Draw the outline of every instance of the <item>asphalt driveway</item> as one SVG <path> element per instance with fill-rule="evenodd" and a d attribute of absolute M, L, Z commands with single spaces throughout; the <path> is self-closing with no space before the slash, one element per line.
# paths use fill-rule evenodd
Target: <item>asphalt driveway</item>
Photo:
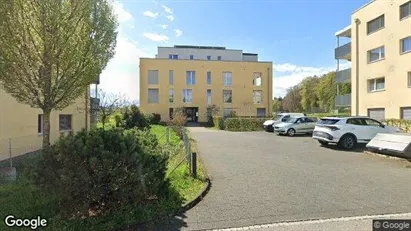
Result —
<path fill-rule="evenodd" d="M 364 154 L 360 151 L 356 152 L 341 151 L 337 149 L 320 147 L 311 137 L 285 137 L 263 132 L 233 132 L 219 131 L 198 127 L 194 127 L 189 129 L 193 138 L 197 140 L 200 154 L 212 179 L 212 189 L 200 203 L 180 217 L 176 217 L 167 224 L 162 224 L 161 229 L 187 229 L 192 230 L 239 227 L 286 221 L 343 217 L 387 214 L 411 212 L 411 170 L 398 161 Z"/>

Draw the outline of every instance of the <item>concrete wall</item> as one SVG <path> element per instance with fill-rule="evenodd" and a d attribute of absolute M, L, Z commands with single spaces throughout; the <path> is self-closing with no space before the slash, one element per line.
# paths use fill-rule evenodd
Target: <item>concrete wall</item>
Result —
<path fill-rule="evenodd" d="M 411 53 L 400 54 L 400 40 L 411 35 L 411 16 L 400 21 L 400 6 L 410 0 L 397 0 L 393 1 L 377 0 L 356 11 L 352 16 L 352 115 L 356 114 L 357 103 L 359 115 L 367 115 L 367 109 L 378 108 L 385 108 L 385 118 L 400 118 L 400 107 L 411 107 L 411 89 L 407 85 L 407 72 L 411 71 Z M 385 46 L 385 59 L 377 62 L 368 64 L 368 58 L 367 51 L 383 45 Z M 367 22 L 376 18 L 385 13 L 385 27 L 373 33 L 367 35 Z M 385 76 L 385 90 L 378 92 L 368 92 L 367 86 L 367 80 L 376 78 Z M 357 44 L 356 43 L 357 31 L 355 21 L 357 18 L 361 21 L 358 27 L 359 46 L 358 47 L 359 53 L 356 55 Z M 357 68 L 358 70 L 358 93 L 356 92 L 357 84 Z"/>
<path fill-rule="evenodd" d="M 246 115 L 257 116 L 257 108 L 266 108 L 266 114 L 271 116 L 272 82 L 272 62 L 241 62 L 219 61 L 182 60 L 154 59 L 140 58 L 140 106 L 142 111 L 150 113 L 160 113 L 163 121 L 169 119 L 169 108 L 188 107 L 199 107 L 199 122 L 206 122 L 205 110 L 207 106 L 207 89 L 212 89 L 212 104 L 216 104 L 220 109 L 220 115 L 223 115 L 223 108 L 234 108 L 238 115 Z M 148 88 L 159 88 L 159 103 L 148 104 Z M 159 70 L 159 85 L 148 85 L 148 70 Z M 193 89 L 193 104 L 182 103 L 182 89 Z M 196 84 L 193 86 L 186 86 L 186 71 L 196 71 Z M 223 87 L 222 73 L 226 71 L 232 72 L 232 87 Z M 232 89 L 232 104 L 223 104 L 223 89 Z M 253 104 L 253 90 L 262 90 L 263 99 L 261 104 Z M 262 72 L 262 85 L 259 87 L 253 85 L 253 72 Z M 212 71 L 212 86 L 207 86 L 206 79 L 207 71 Z M 174 103 L 169 103 L 168 96 L 169 89 L 174 89 L 175 93 L 174 99 Z M 169 70 L 174 70 L 174 86 L 169 86 Z"/>
<path fill-rule="evenodd" d="M 221 60 L 232 61 L 240 61 L 243 59 L 242 50 L 234 50 L 228 49 L 224 50 L 210 49 L 203 49 L 185 48 L 163 47 L 158 47 L 158 53 L 156 58 L 168 59 L 170 54 L 178 55 L 178 59 L 190 59 L 190 55 L 194 55 L 194 60 L 207 60 L 207 56 L 211 56 L 211 60 L 217 60 L 217 56 L 221 56 Z"/>
<path fill-rule="evenodd" d="M 9 141 L 11 141 L 12 155 L 17 156 L 40 149 L 42 145 L 42 135 L 38 133 L 38 114 L 42 114 L 41 109 L 36 109 L 24 104 L 19 103 L 3 90 L 0 89 L 0 160 L 3 160 L 9 157 Z M 51 142 L 54 142 L 62 133 L 59 132 L 59 114 L 68 114 L 72 115 L 72 131 L 77 132 L 84 128 L 86 123 L 86 113 L 85 94 L 72 105 L 61 111 L 53 111 L 51 114 L 51 129 L 50 134 Z M 90 126 L 89 117 L 88 122 Z"/>

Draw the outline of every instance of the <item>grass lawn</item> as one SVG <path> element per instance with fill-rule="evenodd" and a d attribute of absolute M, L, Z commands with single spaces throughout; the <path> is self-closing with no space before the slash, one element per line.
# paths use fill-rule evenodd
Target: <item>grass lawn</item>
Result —
<path fill-rule="evenodd" d="M 112 212 L 106 215 L 92 218 L 72 220 L 68 221 L 63 219 L 59 216 L 60 210 L 65 208 L 59 208 L 56 198 L 52 198 L 43 194 L 36 186 L 29 183 L 21 176 L 15 183 L 6 183 L 0 184 L 0 217 L 2 218 L 0 222 L 0 230 L 12 230 L 5 225 L 3 218 L 10 214 L 20 218 L 31 218 L 39 216 L 48 220 L 48 226 L 40 229 L 47 230 L 111 230 L 121 228 L 130 224 L 147 221 L 160 215 L 164 215 L 172 212 L 179 208 L 182 204 L 195 198 L 205 185 L 205 171 L 201 163 L 199 163 L 198 178 L 194 180 L 189 174 L 189 166 L 186 161 L 181 162 L 185 158 L 185 154 L 182 147 L 169 158 L 167 176 L 170 181 L 172 190 L 178 193 L 167 200 L 162 200 L 154 202 L 148 205 L 136 207 L 126 207 L 121 211 Z M 160 144 L 165 148 L 176 149 L 181 144 L 181 140 L 174 131 L 170 130 L 170 145 L 166 146 L 166 137 L 162 137 L 166 130 L 165 126 L 153 125 L 150 131 L 158 136 Z M 193 149 L 196 149 L 195 142 L 191 140 Z M 18 169 L 19 173 L 24 167 Z M 19 228 L 22 230 L 31 230 L 29 229 Z"/>

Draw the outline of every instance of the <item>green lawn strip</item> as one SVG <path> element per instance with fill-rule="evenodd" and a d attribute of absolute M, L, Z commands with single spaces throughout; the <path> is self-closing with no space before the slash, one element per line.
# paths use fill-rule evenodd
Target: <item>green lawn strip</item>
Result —
<path fill-rule="evenodd" d="M 177 165 L 185 156 L 182 145 L 178 154 L 171 157 L 168 164 L 169 170 L 176 169 L 167 175 L 170 182 L 171 190 L 176 191 L 179 197 L 173 196 L 167 200 L 159 200 L 147 205 L 131 206 L 122 207 L 122 210 L 109 213 L 101 216 L 84 219 L 66 220 L 61 218 L 57 198 L 52 198 L 43 194 L 36 186 L 28 183 L 23 179 L 19 178 L 15 183 L 0 184 L 0 217 L 5 217 L 10 214 L 14 215 L 19 218 L 33 218 L 40 216 L 48 220 L 48 226 L 42 230 L 111 230 L 146 221 L 156 218 L 161 214 L 167 214 L 172 212 L 179 208 L 184 203 L 194 199 L 205 185 L 205 179 L 204 168 L 199 160 L 199 164 L 198 179 L 193 179 L 189 173 L 189 166 L 186 161 L 176 168 Z M 170 145 L 166 148 L 175 148 L 181 144 L 181 140 L 174 131 L 170 128 Z M 166 127 L 159 125 L 152 125 L 151 130 L 159 138 L 165 133 Z M 3 219 L 1 219 L 0 226 L 0 230 L 10 230 L 5 224 Z M 165 145 L 166 140 L 165 136 L 159 140 L 161 145 Z M 195 149 L 195 142 L 192 141 L 192 148 Z M 20 230 L 32 230 L 30 229 L 20 228 Z"/>

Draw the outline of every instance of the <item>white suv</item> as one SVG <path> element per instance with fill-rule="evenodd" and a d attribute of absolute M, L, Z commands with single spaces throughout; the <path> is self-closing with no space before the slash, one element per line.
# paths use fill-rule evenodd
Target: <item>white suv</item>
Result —
<path fill-rule="evenodd" d="M 316 125 L 313 134 L 313 139 L 318 140 L 321 145 L 327 145 L 330 143 L 336 143 L 341 147 L 345 149 L 351 149 L 355 147 L 357 143 L 367 143 L 376 136 L 377 133 L 392 133 L 401 132 L 401 129 L 385 125 L 378 121 L 368 117 L 346 117 L 342 118 L 336 117 L 326 117 L 319 120 Z"/>

